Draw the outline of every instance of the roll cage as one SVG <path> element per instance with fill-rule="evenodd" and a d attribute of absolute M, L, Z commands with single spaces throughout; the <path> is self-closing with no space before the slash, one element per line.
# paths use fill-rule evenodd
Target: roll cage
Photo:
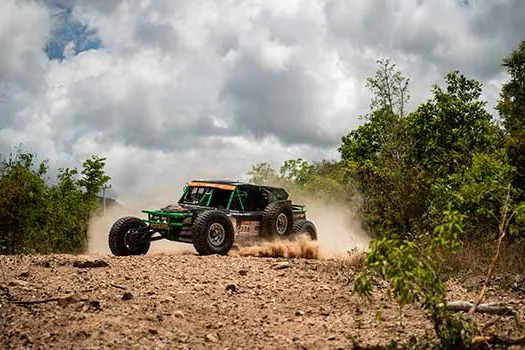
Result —
<path fill-rule="evenodd" d="M 288 200 L 288 194 L 284 189 L 270 186 L 261 186 L 250 184 L 238 183 L 208 182 L 192 181 L 185 186 L 181 197 L 177 203 L 181 205 L 187 205 L 217 208 L 223 208 L 228 210 L 244 212 L 249 211 L 259 211 L 264 209 L 268 204 L 277 200 Z"/>

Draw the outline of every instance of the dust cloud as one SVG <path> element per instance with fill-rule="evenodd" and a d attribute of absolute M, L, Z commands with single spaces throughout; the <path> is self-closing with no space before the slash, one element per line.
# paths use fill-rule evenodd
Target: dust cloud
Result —
<path fill-rule="evenodd" d="M 346 259 L 351 258 L 348 252 L 353 251 L 362 252 L 367 248 L 370 238 L 366 232 L 362 229 L 359 220 L 352 210 L 340 204 L 324 202 L 306 197 L 297 200 L 307 206 L 307 219 L 314 223 L 317 229 L 318 241 L 311 241 L 304 237 L 299 237 L 294 240 L 277 240 L 262 242 L 255 245 L 243 247 L 232 254 L 243 256 L 323 259 Z"/>
<path fill-rule="evenodd" d="M 318 242 L 311 241 L 310 239 L 304 236 L 291 241 L 287 240 L 279 240 L 259 242 L 258 244 L 239 247 L 238 250 L 233 250 L 229 255 L 240 256 L 266 257 L 277 258 L 281 257 L 286 258 L 295 258 L 318 259 L 320 258 L 320 252 Z"/>
<path fill-rule="evenodd" d="M 140 218 L 144 218 L 146 214 L 142 213 L 141 210 L 146 209 L 158 209 L 165 206 L 171 202 L 167 201 L 162 203 L 132 203 L 132 209 L 127 207 L 115 206 L 108 207 L 104 215 L 94 217 L 90 222 L 88 229 L 88 244 L 87 253 L 94 255 L 104 255 L 111 254 L 108 243 L 108 235 L 112 225 L 120 218 L 124 216 L 135 216 Z M 195 252 L 191 244 L 174 242 L 165 240 L 159 240 L 152 243 L 148 254 L 186 254 Z"/>

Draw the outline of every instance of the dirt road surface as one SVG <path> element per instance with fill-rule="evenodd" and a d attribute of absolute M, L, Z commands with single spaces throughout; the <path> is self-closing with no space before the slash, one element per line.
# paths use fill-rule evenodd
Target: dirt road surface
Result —
<path fill-rule="evenodd" d="M 97 349 L 102 348 L 129 349 L 351 349 L 356 341 L 363 345 L 387 345 L 392 338 L 405 344 L 411 336 L 432 338 L 432 329 L 422 313 L 414 307 L 406 308 L 401 322 L 399 309 L 388 301 L 380 324 L 375 319 L 382 295 L 378 290 L 371 304 L 352 294 L 352 284 L 348 282 L 356 260 L 268 258 L 232 255 L 199 257 L 192 253 L 178 254 L 157 253 L 139 257 L 50 255 L 0 256 L 0 346 L 6 349 L 23 348 L 48 349 Z M 522 295 L 505 292 L 491 292 L 489 298 L 493 301 L 507 301 L 524 312 Z M 472 299 L 476 293 L 458 285 L 452 285 L 451 298 Z M 489 322 L 489 316 L 478 316 L 480 322 Z"/>

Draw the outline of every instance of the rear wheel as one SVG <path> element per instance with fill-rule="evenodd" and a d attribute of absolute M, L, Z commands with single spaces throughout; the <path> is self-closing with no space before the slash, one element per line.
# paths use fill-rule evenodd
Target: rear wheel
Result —
<path fill-rule="evenodd" d="M 311 240 L 317 240 L 317 233 L 315 225 L 310 221 L 306 220 L 298 220 L 294 223 L 293 227 L 293 231 L 292 236 L 295 238 L 300 236 L 304 234 L 308 235 Z"/>
<path fill-rule="evenodd" d="M 192 229 L 192 239 L 194 247 L 200 255 L 209 255 L 213 254 L 226 255 L 232 247 L 234 242 L 234 230 L 231 221 L 225 213 L 217 210 L 209 210 L 201 213 L 194 221 Z"/>
<path fill-rule="evenodd" d="M 138 230 L 147 226 L 142 220 L 136 217 L 129 216 L 118 219 L 113 225 L 110 230 L 108 240 L 109 246 L 112 253 L 117 256 L 142 255 L 146 254 L 150 247 L 150 242 L 137 242 L 141 235 L 138 234 Z"/>
<path fill-rule="evenodd" d="M 293 225 L 293 214 L 291 205 L 287 202 L 275 202 L 268 205 L 263 212 L 261 223 L 261 235 L 268 237 L 278 237 L 283 238 L 290 235 L 292 233 Z"/>

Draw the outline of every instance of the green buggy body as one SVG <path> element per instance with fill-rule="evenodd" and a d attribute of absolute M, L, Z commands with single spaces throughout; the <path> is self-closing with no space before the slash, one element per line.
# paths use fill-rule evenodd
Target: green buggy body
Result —
<path fill-rule="evenodd" d="M 304 205 L 292 204 L 288 194 L 283 188 L 230 181 L 211 181 L 195 180 L 187 183 L 177 204 L 158 209 L 141 211 L 148 216 L 143 219 L 128 216 L 121 218 L 114 223 L 109 234 L 109 246 L 114 255 L 138 255 L 147 253 L 152 241 L 163 239 L 179 242 L 192 243 L 199 254 L 227 254 L 232 247 L 235 240 L 241 237 L 256 237 L 264 239 L 295 239 L 300 233 L 316 241 L 317 235 L 315 225 L 306 219 L 306 209 Z"/>

